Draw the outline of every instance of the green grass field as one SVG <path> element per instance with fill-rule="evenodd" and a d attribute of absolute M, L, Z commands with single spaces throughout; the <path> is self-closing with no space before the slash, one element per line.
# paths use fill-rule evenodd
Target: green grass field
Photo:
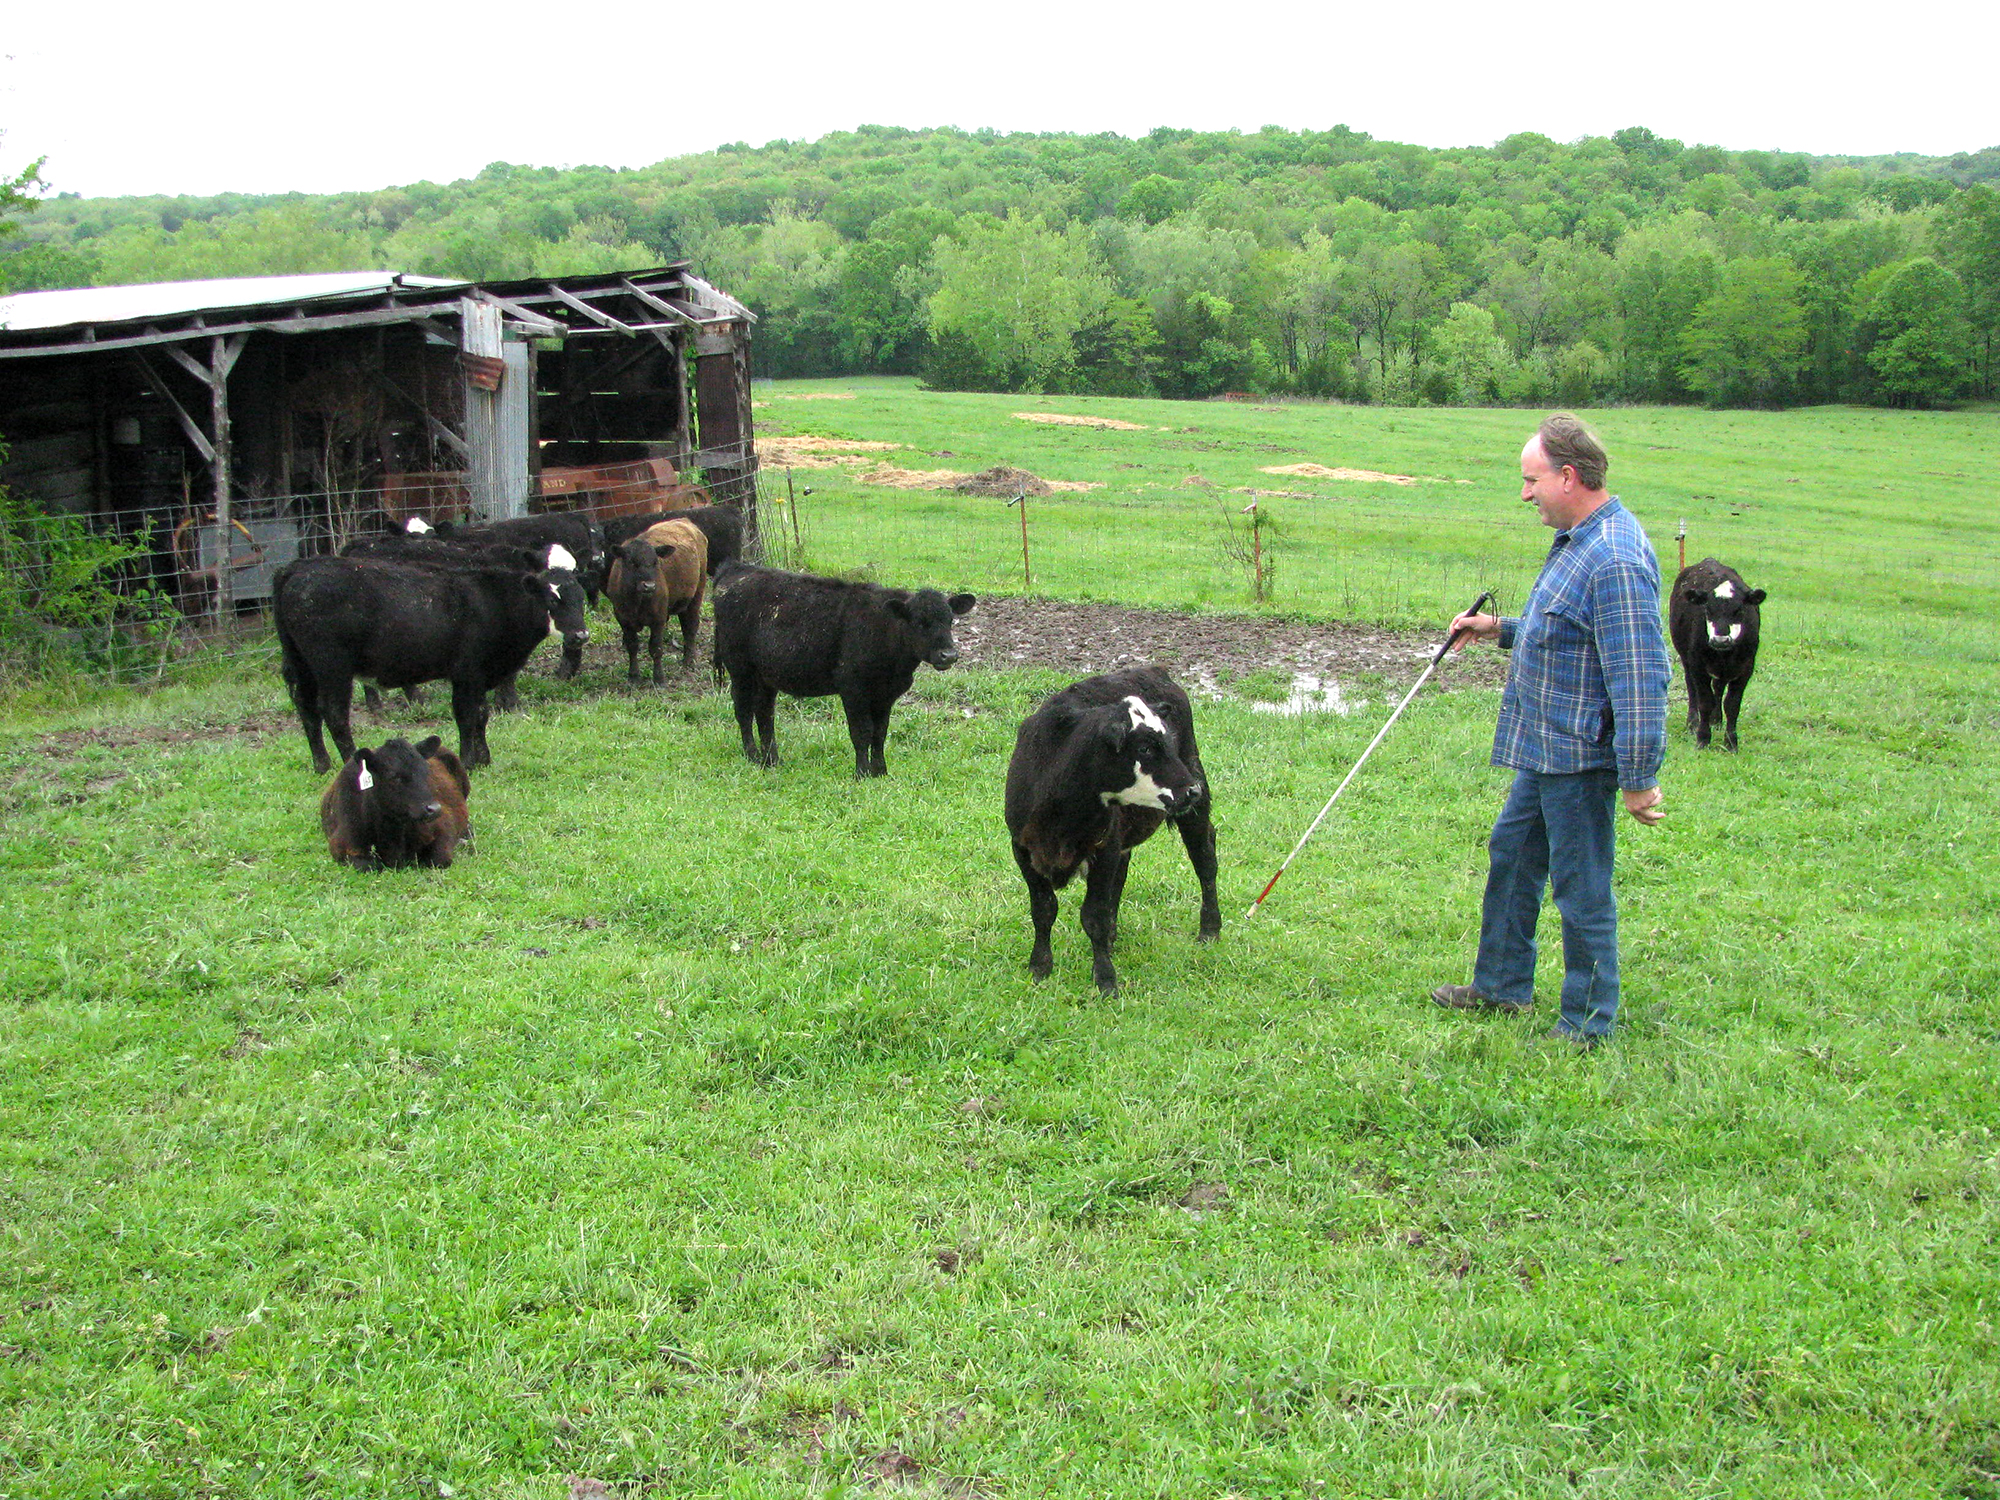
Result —
<path fill-rule="evenodd" d="M 450 871 L 355 875 L 326 859 L 306 753 L 272 672 L 239 663 L 150 695 L 45 689 L 0 704 L 0 886 L 12 930 L 0 957 L 0 1496 L 571 1496 L 783 1496 L 1999 1496 L 2000 884 L 1988 795 L 2000 772 L 1991 593 L 1996 524 L 1974 460 L 2000 449 L 2000 417 L 1815 411 L 1762 417 L 1645 410 L 1600 414 L 1619 484 L 1671 559 L 1671 516 L 1773 593 L 1739 756 L 1696 752 L 1674 718 L 1664 826 L 1622 835 L 1626 1007 L 1617 1044 L 1590 1058 L 1531 1046 L 1536 1024 L 1444 1016 L 1426 993 L 1468 973 L 1488 827 L 1506 778 L 1486 764 L 1496 695 L 1469 689 L 1420 697 L 1254 923 L 1242 911 L 1379 724 L 1382 710 L 1285 720 L 1229 700 L 1196 705 L 1222 841 L 1224 936 L 1197 949 L 1194 881 L 1172 839 L 1141 850 L 1124 903 L 1116 999 L 1098 999 L 1067 892 L 1048 984 L 1027 980 L 1028 915 L 998 809 L 1015 724 L 1061 678 L 1048 670 L 924 672 L 891 726 L 888 780 L 857 785 L 837 706 L 781 704 L 779 770 L 746 764 L 724 698 L 686 688 L 628 694 L 618 676 L 524 681 L 525 714 L 497 718 L 471 803 L 480 852 Z M 1518 604 L 1546 538 L 1511 494 L 1528 415 L 934 396 L 871 381 L 852 402 L 771 403 L 760 419 L 913 446 L 927 467 L 1012 463 L 1052 478 L 1114 481 L 1116 462 L 1176 484 L 1188 459 L 1159 434 L 1030 428 L 1012 410 L 1084 411 L 1223 435 L 1204 477 L 1247 487 L 1264 457 L 1474 480 L 1369 497 L 1370 534 L 1335 499 L 1286 501 L 1277 610 L 1339 617 L 1347 596 L 1312 583 L 1314 526 L 1339 536 L 1356 615 L 1433 626 L 1490 576 Z M 803 533 L 815 563 L 987 588 L 976 556 L 931 550 L 999 504 L 880 491 L 816 470 Z M 1104 596 L 1224 609 L 1245 597 L 1137 546 L 1089 553 Z M 1042 506 L 1085 532 L 1156 493 L 1127 484 Z M 871 523 L 867 506 L 913 504 L 938 527 Z"/>

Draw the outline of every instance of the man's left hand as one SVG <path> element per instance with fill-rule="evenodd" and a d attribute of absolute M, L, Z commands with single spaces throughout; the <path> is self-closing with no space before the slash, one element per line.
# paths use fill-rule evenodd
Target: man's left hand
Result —
<path fill-rule="evenodd" d="M 1659 823 L 1665 814 L 1662 805 L 1663 793 L 1657 785 L 1642 791 L 1626 790 L 1622 793 L 1626 810 L 1636 821 L 1649 826 Z"/>

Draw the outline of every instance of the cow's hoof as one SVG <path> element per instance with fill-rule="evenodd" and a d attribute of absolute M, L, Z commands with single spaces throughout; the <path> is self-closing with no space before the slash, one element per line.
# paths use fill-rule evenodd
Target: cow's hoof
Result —
<path fill-rule="evenodd" d="M 1098 989 L 1101 998 L 1111 998 L 1116 996 L 1119 990 L 1119 982 L 1114 978 L 1110 980 L 1098 980 Z"/>
<path fill-rule="evenodd" d="M 1219 922 L 1213 925 L 1204 925 L 1198 930 L 1197 941 L 1204 943 L 1218 941 L 1220 928 Z"/>

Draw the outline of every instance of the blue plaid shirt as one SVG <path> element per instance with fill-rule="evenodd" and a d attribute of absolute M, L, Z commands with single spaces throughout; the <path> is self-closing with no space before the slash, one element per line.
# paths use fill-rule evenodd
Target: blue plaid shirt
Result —
<path fill-rule="evenodd" d="M 1641 791 L 1654 787 L 1664 758 L 1669 667 L 1660 615 L 1658 562 L 1643 529 L 1615 496 L 1575 527 L 1557 532 L 1521 616 L 1503 618 L 1499 645 L 1513 653 L 1496 729 L 1492 764 L 1553 775 L 1615 767 L 1622 790 Z"/>

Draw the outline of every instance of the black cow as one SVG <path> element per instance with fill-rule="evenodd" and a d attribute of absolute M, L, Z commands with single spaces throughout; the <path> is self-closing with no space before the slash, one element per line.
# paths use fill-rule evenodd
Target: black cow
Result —
<path fill-rule="evenodd" d="M 779 690 L 796 697 L 840 696 L 855 754 L 857 777 L 885 775 L 884 740 L 893 703 L 908 689 L 920 662 L 945 671 L 959 658 L 952 637 L 953 618 L 971 611 L 976 601 L 970 593 L 947 596 L 934 589 L 911 591 L 737 564 L 716 579 L 714 595 L 714 670 L 718 685 L 727 673 L 745 755 L 754 764 L 777 765 L 772 709 Z M 762 746 L 752 745 L 753 716 Z"/>
<path fill-rule="evenodd" d="M 1710 744 L 1712 724 L 1723 720 L 1725 749 L 1738 749 L 1737 720 L 1743 693 L 1753 673 L 1759 642 L 1760 606 L 1767 596 L 1765 589 L 1749 589 L 1740 574 L 1712 557 L 1681 570 L 1674 583 L 1669 606 L 1670 635 L 1681 661 L 1689 700 L 1687 726 L 1701 747 Z"/>
<path fill-rule="evenodd" d="M 548 571 L 557 582 L 578 577 L 578 562 L 568 548 L 557 542 L 529 547 L 503 543 L 479 543 L 465 540 L 463 534 L 441 537 L 424 530 L 386 533 L 354 539 L 341 549 L 341 556 L 386 558 L 395 561 L 442 567 L 500 566 L 529 571 Z M 561 659 L 553 675 L 559 680 L 571 679 L 580 671 L 587 637 L 564 637 Z M 515 674 L 498 684 L 494 691 L 494 705 L 505 712 L 519 708 Z M 377 712 L 382 704 L 374 684 L 364 684 L 364 705 Z"/>
<path fill-rule="evenodd" d="M 352 681 L 364 675 L 390 689 L 443 678 L 451 682 L 460 758 L 468 767 L 489 764 L 486 694 L 518 669 L 553 627 L 570 639 L 581 639 L 586 631 L 583 589 L 573 575 L 490 567 L 446 569 L 368 558 L 315 557 L 288 563 L 273 578 L 273 618 L 280 645 L 282 671 L 318 771 L 330 769 L 321 730 L 328 727 L 344 761 L 355 755 L 349 722 Z"/>
<path fill-rule="evenodd" d="M 741 513 L 732 507 L 718 505 L 659 511 L 641 515 L 616 518 L 603 523 L 605 544 L 613 555 L 624 542 L 667 520 L 688 520 L 704 533 L 708 546 L 706 572 L 711 580 L 721 568 L 741 558 L 744 531 Z"/>
<path fill-rule="evenodd" d="M 467 807 L 470 784 L 458 759 L 432 735 L 416 746 L 395 737 L 376 749 L 361 748 L 342 767 L 321 798 L 321 822 L 332 859 L 357 869 L 401 868 L 414 863 L 437 868 L 449 868 L 458 845 L 472 837 Z"/>
<path fill-rule="evenodd" d="M 424 534 L 453 545 L 515 545 L 539 550 L 553 544 L 562 545 L 575 559 L 575 568 L 594 609 L 607 562 L 603 527 L 589 512 L 553 512 L 480 523 L 442 523 Z M 423 524 L 418 522 L 408 528 L 414 531 Z"/>
<path fill-rule="evenodd" d="M 1212 941 L 1220 931 L 1211 789 L 1198 754 L 1189 699 L 1163 668 L 1148 665 L 1083 679 L 1049 697 L 1020 727 L 1006 780 L 1004 814 L 1017 864 L 1028 887 L 1034 938 L 1028 969 L 1038 981 L 1052 972 L 1050 936 L 1058 907 L 1056 892 L 1081 871 L 1087 878 L 1080 923 L 1091 943 L 1095 984 L 1107 996 L 1118 988 L 1111 953 L 1132 850 L 1171 818 L 1180 833 L 1201 888 L 1198 941 Z"/>

